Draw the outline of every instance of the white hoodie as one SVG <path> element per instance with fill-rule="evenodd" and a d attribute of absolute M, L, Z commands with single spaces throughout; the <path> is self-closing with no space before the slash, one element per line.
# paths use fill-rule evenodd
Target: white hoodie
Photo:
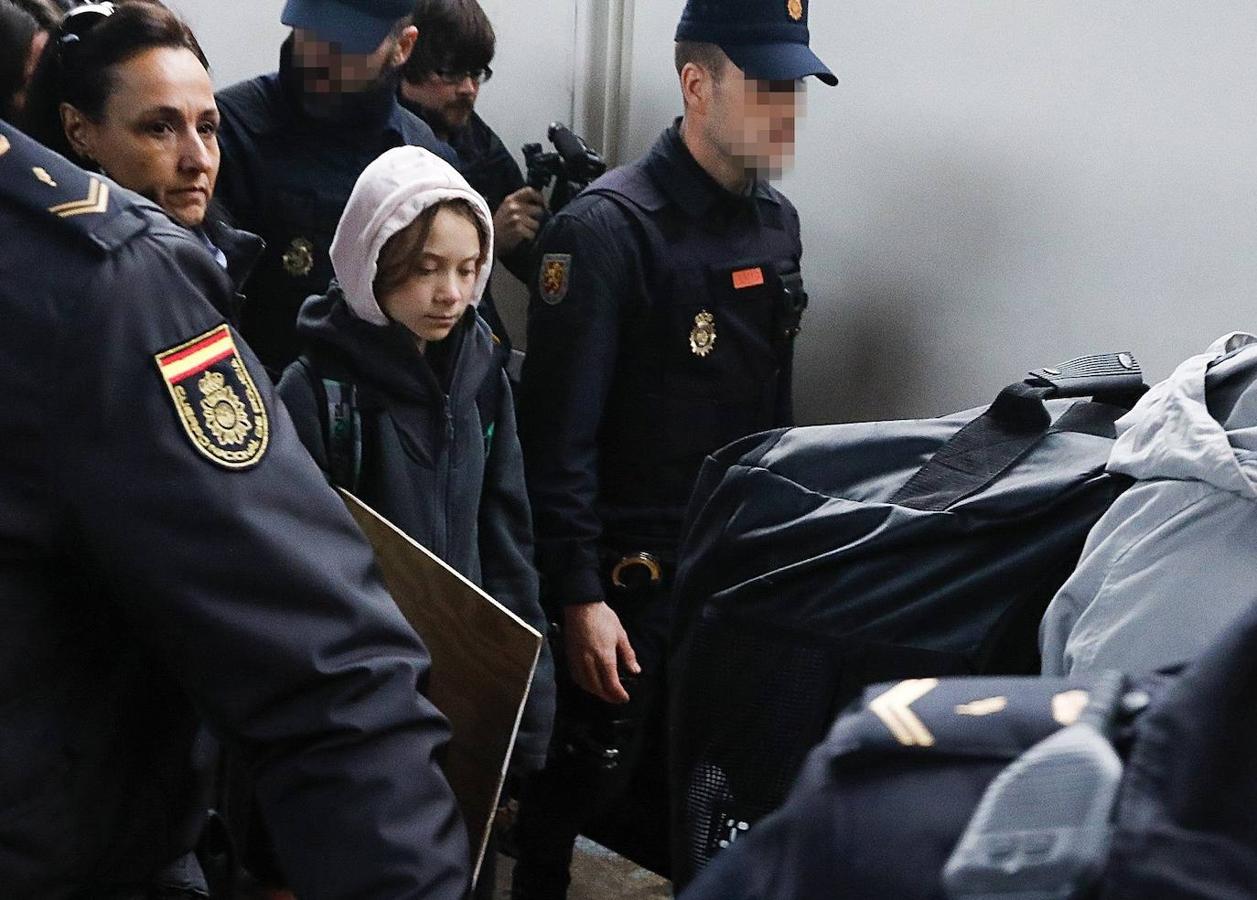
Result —
<path fill-rule="evenodd" d="M 1191 660 L 1257 599 L 1257 336 L 1235 332 L 1217 339 L 1206 352 L 1184 361 L 1168 379 L 1152 388 L 1118 424 L 1119 433 L 1107 469 L 1139 480 L 1107 510 L 1089 534 L 1079 565 L 1048 606 L 1040 631 L 1044 675 L 1060 675 L 1104 669 L 1143 673 Z"/>
<path fill-rule="evenodd" d="M 468 201 L 485 227 L 488 238 L 487 256 L 475 284 L 472 305 L 478 305 L 489 279 L 493 257 L 492 215 L 485 201 L 452 166 L 422 147 L 406 146 L 390 149 L 370 164 L 358 178 L 339 222 L 330 250 L 334 272 L 351 312 L 357 317 L 375 325 L 388 325 L 388 320 L 372 290 L 380 251 L 390 237 L 410 224 L 429 207 L 444 200 L 459 199 Z"/>

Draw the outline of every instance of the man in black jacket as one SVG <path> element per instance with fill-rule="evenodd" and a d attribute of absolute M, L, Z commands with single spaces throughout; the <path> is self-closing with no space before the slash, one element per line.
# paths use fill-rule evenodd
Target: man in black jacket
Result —
<path fill-rule="evenodd" d="M 460 172 L 485 199 L 494 214 L 495 253 L 509 271 L 526 284 L 531 278 L 530 259 L 533 242 L 545 212 L 544 198 L 536 189 L 526 186 L 520 167 L 505 144 L 474 109 L 481 85 L 491 77 L 496 38 L 491 24 L 477 0 L 419 0 L 411 17 L 418 33 L 415 49 L 404 66 L 399 97 L 403 106 L 423 119 L 458 155 Z M 490 293 L 486 293 L 478 310 L 509 350 L 510 343 Z"/>
<path fill-rule="evenodd" d="M 469 881 L 469 852 L 461 816 L 435 758 L 448 739 L 448 725 L 418 691 L 429 675 L 428 655 L 377 579 L 371 550 L 310 459 L 255 357 L 226 322 L 232 285 L 199 240 L 156 207 L 104 178 L 84 172 L 0 122 L 0 372 L 0 546 L 0 884 L 6 897 L 47 899 L 204 897 L 204 884 L 188 855 L 204 825 L 206 773 L 198 769 L 194 741 L 201 721 L 250 765 L 281 864 L 299 897 L 463 898 Z"/>
<path fill-rule="evenodd" d="M 243 334 L 275 377 L 300 350 L 294 329 L 298 310 L 305 297 L 325 291 L 332 274 L 328 250 L 343 208 L 361 171 L 385 150 L 402 145 L 421 145 L 455 164 L 457 157 L 424 122 L 399 106 L 396 97 L 401 67 L 413 49 L 417 32 L 408 19 L 413 0 L 288 0 L 281 19 L 294 30 L 281 49 L 279 71 L 230 86 L 217 94 L 221 117 L 219 136 L 222 160 L 216 195 L 234 216 L 236 225 L 262 236 L 268 249 L 244 287 L 249 300 L 242 317 Z"/>
<path fill-rule="evenodd" d="M 643 159 L 601 177 L 550 220 L 538 241 L 540 264 L 529 306 L 528 349 L 519 397 L 521 434 L 545 601 L 563 629 L 555 749 L 546 770 L 521 797 L 514 889 L 517 900 L 556 900 L 565 896 L 573 838 L 583 828 L 607 822 L 660 730 L 672 584 L 684 510 L 705 455 L 746 434 L 792 424 L 792 353 L 804 306 L 799 215 L 792 204 L 768 182 L 791 158 L 805 76 L 837 81 L 808 46 L 807 8 L 803 0 L 689 0 L 677 31 L 675 61 L 685 110 Z M 666 869 L 666 813 L 653 810 L 638 856 Z"/>

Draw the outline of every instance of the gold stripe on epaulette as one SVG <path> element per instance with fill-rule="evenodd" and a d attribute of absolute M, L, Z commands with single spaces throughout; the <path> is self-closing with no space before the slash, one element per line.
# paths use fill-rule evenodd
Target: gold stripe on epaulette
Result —
<path fill-rule="evenodd" d="M 977 700 L 956 706 L 954 711 L 957 715 L 973 717 L 983 717 L 997 714 L 1005 710 L 1008 705 L 1008 699 L 1002 696 Z"/>
<path fill-rule="evenodd" d="M 1079 718 L 1089 702 L 1089 691 L 1076 689 L 1057 694 L 1053 697 L 1051 706 L 1054 720 L 1061 725 L 1067 727 L 1075 723 Z"/>
<path fill-rule="evenodd" d="M 915 713 L 910 708 L 912 704 L 934 690 L 940 682 L 937 678 L 907 680 L 899 683 L 870 702 L 868 710 L 878 717 L 892 734 L 902 745 L 928 747 L 935 743 L 934 737 Z"/>
<path fill-rule="evenodd" d="M 109 186 L 93 176 L 88 194 L 85 199 L 61 204 L 49 208 L 49 212 L 63 218 L 87 214 L 102 213 L 107 210 L 109 199 Z"/>

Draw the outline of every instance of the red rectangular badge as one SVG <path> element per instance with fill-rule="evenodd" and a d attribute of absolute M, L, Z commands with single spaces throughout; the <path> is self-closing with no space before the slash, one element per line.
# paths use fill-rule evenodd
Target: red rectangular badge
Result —
<path fill-rule="evenodd" d="M 732 282 L 735 289 L 740 290 L 763 285 L 765 282 L 763 271 L 761 267 L 755 267 L 732 272 Z"/>

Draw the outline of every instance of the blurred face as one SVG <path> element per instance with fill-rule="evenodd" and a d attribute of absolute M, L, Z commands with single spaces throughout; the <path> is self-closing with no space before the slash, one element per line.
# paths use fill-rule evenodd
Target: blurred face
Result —
<path fill-rule="evenodd" d="M 78 154 L 96 162 L 110 178 L 159 204 L 173 219 L 190 228 L 202 224 L 219 170 L 218 115 L 210 77 L 195 55 L 185 48 L 149 48 L 112 68 L 113 86 L 100 121 L 93 121 L 65 103 L 61 110 L 67 136 Z"/>
<path fill-rule="evenodd" d="M 805 95 L 803 81 L 765 81 L 747 78 L 736 65 L 726 63 L 722 73 L 711 85 L 710 110 L 704 121 L 707 139 L 726 156 L 746 169 L 771 177 L 778 177 L 793 161 L 797 120 L 804 109 Z"/>
<path fill-rule="evenodd" d="M 368 54 L 352 54 L 342 53 L 338 44 L 322 40 L 312 31 L 298 28 L 293 30 L 293 64 L 301 76 L 304 91 L 309 95 L 322 96 L 361 93 L 376 86 L 389 77 L 407 60 L 418 32 L 412 26 L 386 37 L 374 51 Z"/>
<path fill-rule="evenodd" d="M 472 299 L 479 268 L 480 240 L 477 228 L 465 215 L 444 207 L 435 214 L 415 272 L 399 285 L 386 291 L 377 299 L 386 315 L 403 325 L 423 342 L 442 341 L 460 320 Z"/>
<path fill-rule="evenodd" d="M 401 91 L 406 99 L 421 106 L 429 115 L 429 119 L 436 122 L 435 129 L 447 135 L 466 126 L 473 112 L 480 88 L 480 81 L 469 73 L 462 73 L 458 81 L 451 83 L 436 73 L 429 73 L 419 82 L 403 81 Z"/>

